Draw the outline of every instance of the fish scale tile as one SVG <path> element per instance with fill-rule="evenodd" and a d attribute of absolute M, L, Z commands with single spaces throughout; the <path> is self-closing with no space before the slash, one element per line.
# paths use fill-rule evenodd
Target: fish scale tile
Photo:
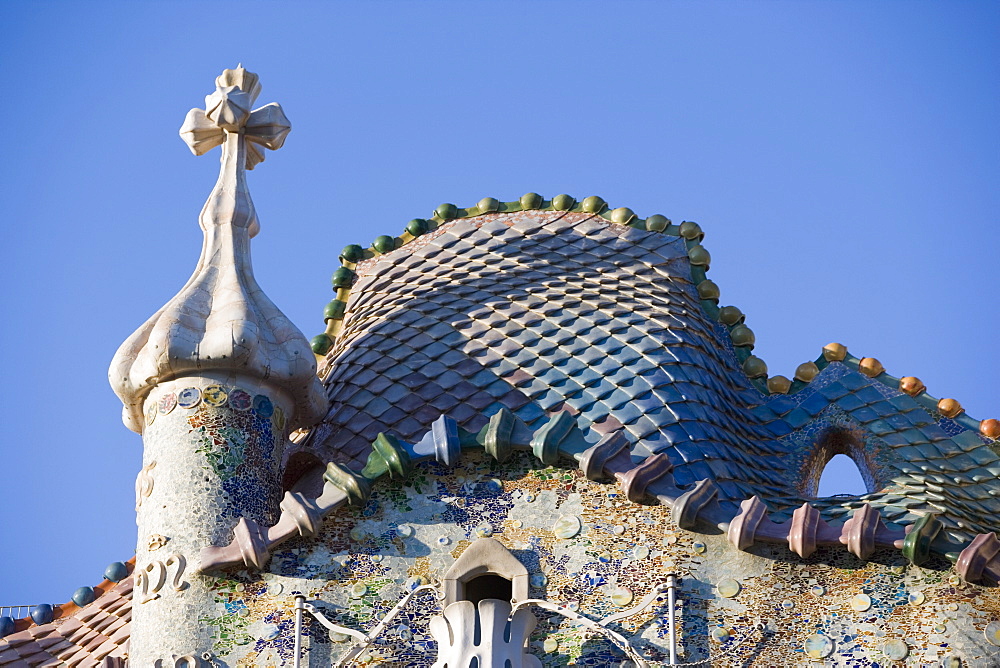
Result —
<path fill-rule="evenodd" d="M 669 451 L 678 482 L 725 475 L 735 479 L 721 487 L 720 499 L 728 504 L 755 493 L 787 499 L 771 503 L 777 513 L 801 505 L 787 456 L 805 457 L 822 430 L 843 424 L 868 434 L 885 481 L 905 481 L 906 471 L 922 472 L 902 457 L 903 447 L 917 447 L 922 467 L 946 471 L 970 471 L 943 501 L 920 496 L 915 504 L 977 502 L 996 514 L 1000 507 L 978 482 L 1000 463 L 977 436 L 952 421 L 937 422 L 911 398 L 838 363 L 832 363 L 799 395 L 764 396 L 745 379 L 724 328 L 703 313 L 689 273 L 685 240 L 609 224 L 598 217 L 580 213 L 525 212 L 514 214 L 493 214 L 447 223 L 444 232 L 404 252 L 359 263 L 343 328 L 331 357 L 331 370 L 326 379 L 331 406 L 323 442 L 311 444 L 326 452 L 367 453 L 373 430 L 417 435 L 444 411 L 469 428 L 504 406 L 529 425 L 539 425 L 549 409 L 577 412 L 579 426 L 602 433 L 623 423 L 636 455 Z M 821 505 L 830 518 L 848 511 L 836 504 Z M 711 458 L 711 466 L 695 457 L 698 450 Z M 965 459 L 944 460 L 967 450 Z M 682 453 L 703 465 L 693 468 Z M 974 529 L 975 518 L 961 520 Z M 934 451 L 919 448 L 940 443 Z"/>

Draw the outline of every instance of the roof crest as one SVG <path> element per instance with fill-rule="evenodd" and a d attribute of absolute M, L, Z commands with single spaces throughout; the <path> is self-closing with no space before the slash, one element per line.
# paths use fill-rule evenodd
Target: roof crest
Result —
<path fill-rule="evenodd" d="M 502 202 L 492 197 L 485 197 L 471 207 L 462 208 L 450 203 L 439 204 L 428 219 L 412 219 L 398 236 L 380 235 L 366 248 L 356 244 L 346 245 L 339 257 L 342 266 L 335 271 L 331 280 L 336 297 L 324 307 L 325 331 L 311 338 L 311 347 L 321 367 L 340 334 L 358 264 L 404 247 L 419 237 L 456 220 L 469 219 L 492 213 L 511 213 L 535 210 L 594 214 L 611 223 L 684 238 L 691 267 L 691 277 L 699 295 L 701 306 L 709 316 L 725 326 L 738 360 L 753 385 L 765 395 L 794 394 L 802 390 L 830 363 L 838 361 L 886 385 L 912 396 L 925 408 L 954 420 L 966 429 L 977 431 L 985 438 L 1000 442 L 1000 419 L 976 420 L 967 415 L 956 400 L 947 398 L 935 399 L 918 378 L 907 376 L 900 378 L 889 375 L 876 358 L 851 356 L 844 345 L 837 343 L 826 344 L 817 359 L 799 364 L 792 379 L 780 374 L 769 376 L 765 361 L 751 353 L 756 340 L 753 331 L 745 325 L 745 314 L 736 306 L 719 306 L 720 287 L 706 276 L 712 258 L 702 243 L 704 232 L 698 223 L 687 221 L 676 224 L 659 213 L 642 219 L 628 207 L 611 208 L 602 197 L 591 196 L 579 201 L 569 195 L 561 194 L 547 200 L 537 193 L 528 192 L 516 201 Z M 320 368 L 321 377 L 330 370 Z"/>

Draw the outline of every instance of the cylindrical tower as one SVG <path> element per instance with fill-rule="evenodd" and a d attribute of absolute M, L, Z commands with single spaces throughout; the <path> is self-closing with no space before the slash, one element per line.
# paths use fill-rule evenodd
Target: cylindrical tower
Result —
<path fill-rule="evenodd" d="M 178 294 L 121 345 L 111 365 L 109 380 L 124 404 L 125 425 L 144 436 L 143 466 L 136 483 L 138 537 L 130 647 L 130 665 L 195 665 L 212 650 L 210 629 L 198 619 L 212 612 L 211 576 L 199 574 L 199 554 L 204 547 L 228 544 L 240 519 L 269 527 L 279 516 L 281 458 L 289 430 L 321 419 L 325 400 L 316 372 L 315 359 L 304 336 L 263 293 L 253 277 L 248 244 L 259 228 L 244 174 L 263 159 L 262 147 L 278 149 L 291 128 L 279 105 L 274 103 L 249 111 L 260 90 L 257 76 L 239 67 L 216 78 L 216 91 L 206 98 L 206 109 L 191 109 L 180 132 L 196 156 L 222 145 L 221 175 L 199 218 L 205 239 L 196 272 Z"/>

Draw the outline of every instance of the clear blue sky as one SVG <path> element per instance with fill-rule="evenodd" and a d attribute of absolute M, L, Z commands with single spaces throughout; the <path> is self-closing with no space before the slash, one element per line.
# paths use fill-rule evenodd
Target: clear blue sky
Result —
<path fill-rule="evenodd" d="M 309 337 L 319 332 L 339 251 L 346 243 L 366 243 L 447 201 L 469 206 L 487 195 L 510 201 L 529 191 L 603 196 L 610 204 L 702 224 L 723 303 L 742 307 L 771 372 L 789 375 L 830 341 L 844 342 L 854 354 L 878 357 L 893 375 L 918 375 L 934 396 L 955 396 L 975 418 L 1000 417 L 997 387 L 998 257 L 1000 243 L 1000 2 L 614 2 L 102 3 L 0 2 L 0 88 L 5 109 L 0 185 L 2 221 L 2 428 L 0 432 L 0 605 L 67 601 L 77 586 L 97 584 L 107 563 L 131 557 L 135 542 L 133 480 L 140 466 L 141 437 L 125 429 L 105 372 L 118 344 L 183 285 L 200 254 L 198 213 L 216 178 L 219 152 L 195 159 L 176 134 L 188 108 L 202 105 L 218 72 L 241 61 L 262 77 L 261 103 L 280 101 L 294 125 L 288 142 L 248 177 L 263 228 L 253 247 L 256 277 L 269 295 Z"/>

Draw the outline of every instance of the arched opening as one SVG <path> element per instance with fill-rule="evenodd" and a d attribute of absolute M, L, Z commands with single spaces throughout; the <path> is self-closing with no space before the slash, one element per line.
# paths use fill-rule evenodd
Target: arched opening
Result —
<path fill-rule="evenodd" d="M 464 584 L 464 599 L 476 604 L 485 599 L 496 599 L 509 602 L 512 598 L 512 584 L 510 579 L 490 573 L 475 577 Z"/>
<path fill-rule="evenodd" d="M 851 457 L 845 454 L 837 454 L 832 457 L 823 469 L 818 484 L 817 496 L 822 497 L 841 495 L 849 495 L 854 496 L 866 494 L 868 490 L 860 469 Z"/>
<path fill-rule="evenodd" d="M 846 495 L 857 496 L 875 491 L 878 486 L 868 454 L 865 450 L 862 434 L 843 426 L 834 426 L 824 430 L 818 435 L 812 452 L 804 468 L 800 491 L 807 497 Z"/>

